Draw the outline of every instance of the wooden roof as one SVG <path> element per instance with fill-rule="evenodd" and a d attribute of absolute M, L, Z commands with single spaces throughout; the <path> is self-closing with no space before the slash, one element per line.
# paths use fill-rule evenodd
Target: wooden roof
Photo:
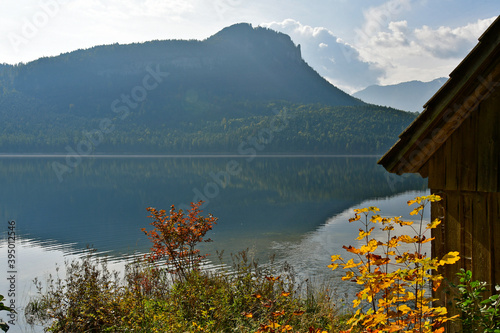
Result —
<path fill-rule="evenodd" d="M 483 34 L 474 48 L 463 60 L 450 75 L 448 80 L 424 106 L 424 110 L 410 125 L 407 129 L 400 134 L 399 139 L 394 145 L 378 162 L 391 173 L 401 174 L 406 173 L 420 173 L 423 177 L 427 177 L 426 171 L 423 167 L 429 159 L 470 114 L 476 110 L 479 103 L 489 96 L 493 90 L 500 86 L 500 15 Z"/>

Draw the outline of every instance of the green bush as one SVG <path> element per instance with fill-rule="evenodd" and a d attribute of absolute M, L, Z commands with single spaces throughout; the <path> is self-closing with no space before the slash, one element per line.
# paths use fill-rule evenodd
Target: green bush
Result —
<path fill-rule="evenodd" d="M 488 291 L 486 282 L 476 281 L 472 281 L 472 271 L 463 269 L 457 274 L 461 283 L 455 286 L 459 296 L 455 297 L 456 306 L 461 312 L 462 331 L 467 333 L 472 332 L 489 332 L 500 333 L 500 302 L 499 298 L 500 286 L 494 286 L 497 293 L 484 300 L 483 297 L 484 293 Z"/>
<path fill-rule="evenodd" d="M 12 313 L 16 313 L 16 311 L 4 305 L 3 300 L 4 300 L 4 296 L 2 295 L 0 295 L 0 311 L 6 311 Z M 8 324 L 1 319 L 0 320 L 0 329 L 1 329 L 5 332 L 6 332 L 10 329 L 9 328 Z"/>

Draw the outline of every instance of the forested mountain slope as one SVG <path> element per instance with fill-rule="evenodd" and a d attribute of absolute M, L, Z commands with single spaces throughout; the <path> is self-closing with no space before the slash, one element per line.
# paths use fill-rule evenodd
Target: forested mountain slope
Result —
<path fill-rule="evenodd" d="M 293 44 L 289 36 L 261 27 L 254 28 L 248 24 L 239 24 L 226 28 L 204 41 L 168 40 L 126 45 L 113 44 L 67 53 L 56 57 L 44 58 L 25 64 L 0 66 L 0 152 L 66 152 L 68 147 L 86 141 L 91 143 L 93 151 L 105 153 L 146 152 L 162 153 L 179 152 L 235 152 L 249 137 L 256 136 L 269 152 L 380 153 L 391 145 L 397 134 L 411 122 L 415 115 L 387 108 L 371 106 L 343 92 L 326 81 L 301 58 L 300 47 Z"/>

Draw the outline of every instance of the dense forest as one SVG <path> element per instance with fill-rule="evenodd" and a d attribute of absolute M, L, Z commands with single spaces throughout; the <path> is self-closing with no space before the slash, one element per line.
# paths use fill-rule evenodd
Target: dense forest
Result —
<path fill-rule="evenodd" d="M 302 59 L 300 49 L 287 35 L 264 28 L 254 28 L 248 24 L 236 24 L 203 41 L 168 40 L 126 45 L 113 44 L 67 53 L 56 57 L 44 58 L 25 64 L 0 66 L 0 153 L 62 153 L 75 152 L 79 154 L 108 153 L 226 153 L 253 154 L 257 151 L 264 153 L 288 153 L 379 154 L 392 145 L 401 131 L 414 119 L 415 114 L 367 104 L 343 92 L 326 81 Z"/>
<path fill-rule="evenodd" d="M 262 108 L 264 115 L 216 120 L 164 122 L 148 123 L 141 119 L 142 113 L 131 113 L 123 120 L 118 116 L 111 118 L 93 118 L 89 119 L 69 115 L 49 116 L 43 113 L 33 116 L 3 116 L 3 130 L 0 134 L 0 153 L 26 152 L 66 153 L 71 150 L 80 154 L 109 153 L 227 153 L 247 155 L 281 153 L 381 154 L 395 142 L 397 136 L 413 119 L 415 115 L 395 110 L 371 105 L 353 106 L 298 105 L 286 103 L 280 105 L 270 104 Z"/>

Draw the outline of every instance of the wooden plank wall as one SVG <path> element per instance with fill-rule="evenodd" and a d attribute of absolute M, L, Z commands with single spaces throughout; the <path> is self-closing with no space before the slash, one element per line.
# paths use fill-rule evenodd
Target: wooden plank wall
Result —
<path fill-rule="evenodd" d="M 500 89 L 498 89 L 480 104 L 462 124 L 434 154 L 428 161 L 429 175 L 429 188 L 443 190 L 453 190 L 491 192 L 500 192 L 500 186 L 500 95 Z"/>
<path fill-rule="evenodd" d="M 429 187 L 432 193 L 442 196 L 443 200 L 431 207 L 431 219 L 438 218 L 443 220 L 442 225 L 433 231 L 432 256 L 441 257 L 451 251 L 460 251 L 461 260 L 455 265 L 447 265 L 441 272 L 450 282 L 459 283 L 456 274 L 460 268 L 471 270 L 475 280 L 486 281 L 491 287 L 500 282 L 500 117 L 500 89 L 482 102 L 427 162 Z M 452 308 L 453 295 L 447 294 L 443 289 L 435 296 L 440 299 L 440 304 L 446 304 L 452 314 L 456 311 Z M 460 327 L 451 322 L 447 327 L 447 332 L 460 332 Z"/>
<path fill-rule="evenodd" d="M 441 217 L 443 223 L 431 232 L 434 239 L 432 250 L 432 255 L 439 258 L 451 251 L 460 251 L 461 260 L 456 265 L 446 265 L 439 273 L 443 274 L 450 283 L 458 284 L 456 273 L 462 268 L 471 270 L 473 274 L 473 279 L 487 282 L 492 290 L 494 285 L 500 284 L 500 235 L 500 193 L 457 191 L 433 191 L 433 193 L 441 195 L 444 200 L 432 206 L 431 213 L 432 219 Z M 443 288 L 434 296 L 440 300 L 436 305 L 446 305 L 451 315 L 458 314 L 457 310 L 452 307 L 454 296 Z M 460 332 L 460 328 L 454 324 L 449 324 L 446 332 Z"/>

